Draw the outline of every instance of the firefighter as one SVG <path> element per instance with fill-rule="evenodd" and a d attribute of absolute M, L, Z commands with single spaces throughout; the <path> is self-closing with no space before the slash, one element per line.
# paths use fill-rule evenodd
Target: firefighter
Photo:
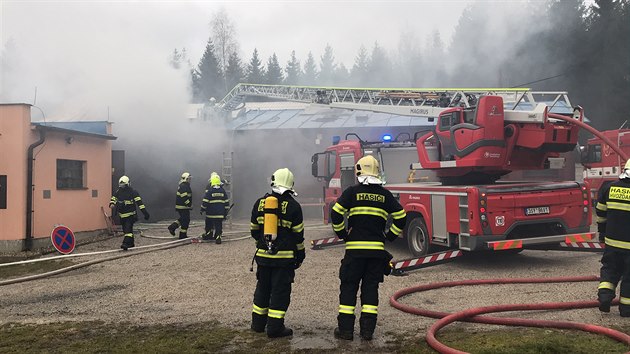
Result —
<path fill-rule="evenodd" d="M 619 180 L 605 186 L 599 195 L 596 210 L 599 235 L 600 240 L 603 234 L 606 247 L 601 260 L 602 266 L 600 270 L 600 282 L 598 288 L 599 311 L 610 312 L 611 301 L 615 298 L 617 284 L 621 279 L 619 309 L 621 317 L 630 317 L 630 231 L 630 174 L 630 158 L 625 164 L 623 173 L 619 176 Z"/>
<path fill-rule="evenodd" d="M 121 248 L 126 251 L 127 249 L 135 246 L 133 231 L 133 225 L 138 219 L 136 211 L 136 205 L 143 214 L 145 220 L 149 220 L 150 216 L 138 192 L 130 186 L 130 179 L 126 176 L 122 176 L 119 180 L 119 187 L 112 197 L 110 203 L 110 208 L 114 208 L 112 214 L 117 212 L 120 220 L 124 235 L 123 241 Z"/>
<path fill-rule="evenodd" d="M 359 183 L 346 189 L 338 199 L 332 210 L 331 217 L 333 229 L 339 238 L 345 241 L 345 254 L 339 270 L 340 286 L 338 321 L 338 327 L 333 331 L 336 339 L 352 340 L 354 335 L 355 311 L 357 293 L 360 285 L 361 295 L 360 337 L 365 340 L 371 340 L 376 326 L 378 305 L 378 286 L 391 271 L 390 262 L 392 256 L 384 248 L 384 240 L 394 241 L 401 233 L 406 223 L 406 212 L 389 191 L 382 186 L 383 182 L 380 177 L 378 161 L 370 154 L 360 159 L 355 166 L 355 172 Z M 389 231 L 385 234 L 386 222 L 391 215 L 392 221 Z M 346 213 L 348 217 L 346 226 L 344 219 Z"/>
<path fill-rule="evenodd" d="M 205 211 L 206 216 L 205 223 L 205 232 L 201 239 L 206 240 L 214 239 L 216 244 L 221 244 L 222 228 L 223 221 L 227 215 L 229 208 L 229 199 L 227 193 L 221 185 L 221 180 L 218 174 L 213 174 L 210 179 L 210 187 L 207 189 L 202 202 L 200 213 L 203 215 Z"/>
<path fill-rule="evenodd" d="M 175 208 L 179 215 L 179 218 L 167 227 L 171 235 L 175 236 L 175 231 L 180 227 L 179 239 L 187 238 L 187 232 L 190 222 L 190 212 L 192 209 L 192 191 L 190 186 L 191 176 L 189 172 L 184 172 L 181 176 L 176 196 L 175 204 Z"/>
<path fill-rule="evenodd" d="M 274 172 L 271 178 L 271 194 L 267 194 L 255 202 L 252 210 L 250 227 L 252 236 L 256 241 L 256 252 L 254 257 L 258 267 L 256 273 L 257 283 L 254 295 L 251 327 L 253 331 L 261 333 L 266 331 L 268 338 L 292 336 L 293 330 L 284 326 L 284 318 L 290 302 L 291 286 L 294 280 L 295 272 L 301 265 L 305 258 L 303 214 L 300 204 L 294 199 L 294 176 L 288 168 L 282 168 Z"/>

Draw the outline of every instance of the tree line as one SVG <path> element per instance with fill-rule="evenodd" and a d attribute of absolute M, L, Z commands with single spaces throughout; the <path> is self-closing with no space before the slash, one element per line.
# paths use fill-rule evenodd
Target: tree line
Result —
<path fill-rule="evenodd" d="M 587 4 L 582 0 L 548 0 L 522 3 L 496 2 L 477 2 L 468 6 L 458 20 L 453 20 L 455 31 L 448 47 L 443 41 L 439 31 L 434 31 L 421 39 L 422 34 L 410 32 L 399 34 L 397 50 L 388 53 L 377 41 L 368 47 L 361 45 L 350 68 L 337 61 L 332 47 L 327 43 L 321 56 L 316 57 L 311 50 L 302 62 L 292 50 L 286 63 L 280 63 L 275 52 L 264 61 L 256 48 L 246 62 L 239 56 L 235 26 L 224 9 L 215 13 L 211 20 L 211 33 L 202 56 L 197 65 L 191 65 L 185 49 L 172 51 L 171 60 L 172 67 L 189 69 L 194 102 L 206 102 L 211 96 L 219 100 L 238 83 L 357 87 L 527 87 L 534 90 L 557 91 L 568 91 L 573 104 L 583 106 L 593 125 L 600 129 L 614 129 L 622 125 L 630 116 L 630 0 L 596 0 Z"/>

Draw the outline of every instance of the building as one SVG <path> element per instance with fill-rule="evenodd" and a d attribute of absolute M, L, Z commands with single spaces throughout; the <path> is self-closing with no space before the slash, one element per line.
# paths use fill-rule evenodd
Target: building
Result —
<path fill-rule="evenodd" d="M 112 141 L 117 138 L 111 134 L 111 123 L 102 121 L 76 122 L 31 122 L 31 104 L 0 104 L 0 253 L 51 247 L 51 233 L 55 226 L 64 225 L 73 231 L 77 239 L 102 233 L 107 228 L 102 207 L 107 211 L 112 189 Z"/>

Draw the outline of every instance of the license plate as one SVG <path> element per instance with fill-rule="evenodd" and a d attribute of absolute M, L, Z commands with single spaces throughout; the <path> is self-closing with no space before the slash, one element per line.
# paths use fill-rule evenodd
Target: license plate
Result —
<path fill-rule="evenodd" d="M 550 213 L 550 209 L 548 206 L 544 206 L 542 207 L 534 207 L 526 208 L 525 211 L 525 215 L 529 216 L 532 215 L 548 214 Z"/>

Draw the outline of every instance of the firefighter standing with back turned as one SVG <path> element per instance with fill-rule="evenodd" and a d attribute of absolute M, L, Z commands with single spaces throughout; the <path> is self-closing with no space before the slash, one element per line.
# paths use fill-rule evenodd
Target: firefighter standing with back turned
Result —
<path fill-rule="evenodd" d="M 210 179 L 210 187 L 207 189 L 203 199 L 200 212 L 201 214 L 206 213 L 205 226 L 205 233 L 202 237 L 203 240 L 207 240 L 214 239 L 216 244 L 221 244 L 222 228 L 223 222 L 229 210 L 229 199 L 227 193 L 221 185 L 221 180 L 218 174 L 213 173 Z"/>
<path fill-rule="evenodd" d="M 377 323 L 378 295 L 379 283 L 383 282 L 385 275 L 389 275 L 391 271 L 389 262 L 393 256 L 384 249 L 384 240 L 394 241 L 401 233 L 406 223 L 406 214 L 403 208 L 388 190 L 382 187 L 383 182 L 379 177 L 379 163 L 373 156 L 367 155 L 360 159 L 355 166 L 355 172 L 359 183 L 346 189 L 338 199 L 331 214 L 333 228 L 338 237 L 345 241 L 345 254 L 339 271 L 340 285 L 338 327 L 333 331 L 336 339 L 353 340 L 354 330 L 356 297 L 360 285 L 361 296 L 360 337 L 365 340 L 371 340 Z M 385 234 L 387 219 L 390 214 L 393 219 L 389 231 Z M 348 213 L 348 231 L 346 231 L 344 217 Z"/>
<path fill-rule="evenodd" d="M 621 279 L 619 312 L 621 317 L 630 317 L 630 158 L 625 164 L 623 173 L 619 176 L 619 180 L 605 186 L 599 194 L 596 209 L 599 237 L 604 241 L 606 246 L 601 260 L 602 266 L 600 270 L 600 283 L 598 289 L 599 310 L 603 312 L 610 312 L 611 303 L 615 296 L 617 285 Z"/>
<path fill-rule="evenodd" d="M 291 286 L 294 280 L 295 270 L 300 267 L 305 257 L 303 216 L 300 204 L 292 197 L 296 194 L 294 190 L 294 177 L 291 171 L 285 167 L 274 172 L 271 178 L 271 185 L 272 193 L 258 199 L 253 206 L 250 228 L 252 237 L 256 240 L 257 250 L 254 258 L 258 266 L 256 274 L 257 283 L 254 295 L 251 329 L 256 332 L 265 332 L 265 326 L 268 337 L 273 338 L 291 336 L 294 331 L 284 326 L 284 318 L 290 302 Z"/>
<path fill-rule="evenodd" d="M 119 187 L 112 197 L 110 203 L 110 208 L 113 208 L 118 213 L 124 235 L 123 242 L 120 247 L 126 251 L 127 249 L 135 246 L 133 231 L 133 224 L 137 221 L 136 204 L 144 216 L 144 220 L 148 220 L 150 216 L 138 192 L 130 186 L 130 179 L 126 176 L 122 176 L 119 180 Z"/>
<path fill-rule="evenodd" d="M 191 176 L 189 172 L 184 172 L 181 176 L 176 195 L 176 202 L 175 208 L 179 215 L 179 218 L 168 227 L 169 233 L 174 236 L 177 228 L 180 228 L 179 239 L 187 238 L 187 232 L 190 222 L 190 212 L 192 209 L 192 191 L 190 186 Z"/>

